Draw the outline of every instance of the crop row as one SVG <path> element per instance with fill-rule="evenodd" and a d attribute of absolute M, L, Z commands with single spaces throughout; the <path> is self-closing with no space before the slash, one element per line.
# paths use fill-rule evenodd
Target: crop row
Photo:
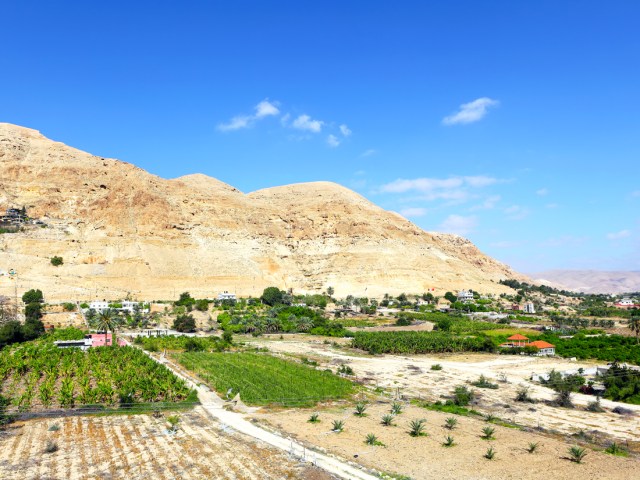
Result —
<path fill-rule="evenodd" d="M 50 343 L 27 343 L 0 351 L 0 394 L 21 411 L 40 408 L 71 408 L 88 405 L 124 406 L 142 402 L 180 402 L 188 398 L 191 391 L 184 382 L 163 366 L 155 362 L 141 351 L 131 347 L 106 347 L 92 348 L 85 352 L 75 348 L 61 349 Z"/>
<path fill-rule="evenodd" d="M 495 347 L 491 339 L 484 337 L 454 335 L 446 333 L 415 331 L 410 331 L 396 332 L 356 332 L 352 342 L 352 346 L 374 354 L 391 353 L 395 354 L 424 353 L 432 353 L 494 351 Z"/>
<path fill-rule="evenodd" d="M 219 393 L 230 397 L 239 393 L 242 400 L 247 403 L 260 405 L 273 404 L 307 406 L 323 400 L 344 398 L 353 392 L 353 383 L 336 375 L 330 371 L 318 370 L 309 366 L 268 355 L 244 352 L 222 353 L 188 352 L 174 355 L 181 365 L 195 373 Z"/>

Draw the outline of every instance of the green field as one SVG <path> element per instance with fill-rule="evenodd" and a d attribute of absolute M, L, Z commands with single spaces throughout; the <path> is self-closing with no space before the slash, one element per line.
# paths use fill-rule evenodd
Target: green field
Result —
<path fill-rule="evenodd" d="M 234 396 L 239 393 L 242 400 L 248 404 L 261 405 L 278 404 L 286 406 L 312 406 L 320 401 L 332 399 L 347 398 L 353 391 L 353 383 L 328 371 L 318 370 L 306 365 L 281 359 L 267 354 L 249 353 L 243 352 L 223 353 L 188 352 L 174 355 L 180 364 L 200 377 L 212 388 L 222 395 Z"/>
<path fill-rule="evenodd" d="M 413 331 L 397 331 L 393 332 L 356 332 L 351 346 L 376 354 L 386 353 L 401 354 L 436 353 L 494 351 L 495 347 L 490 338 L 481 336 L 479 337 L 473 336 L 453 335 L 448 333 Z"/>
<path fill-rule="evenodd" d="M 193 395 L 190 388 L 165 367 L 152 360 L 140 350 L 130 347 L 104 347 L 92 348 L 85 352 L 75 348 L 60 349 L 46 340 L 20 344 L 0 350 L 0 396 L 9 402 L 9 406 L 21 411 L 62 408 L 77 408 L 87 406 L 130 407 L 134 404 L 154 402 L 183 402 Z"/>

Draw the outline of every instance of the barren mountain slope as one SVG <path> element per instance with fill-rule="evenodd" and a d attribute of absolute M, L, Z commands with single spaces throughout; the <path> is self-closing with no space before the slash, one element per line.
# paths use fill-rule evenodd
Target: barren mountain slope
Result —
<path fill-rule="evenodd" d="M 549 285 L 576 291 L 587 293 L 603 293 L 618 294 L 628 292 L 635 292 L 640 291 L 640 272 L 636 271 L 608 271 L 586 270 L 551 270 L 532 274 L 532 278 L 536 278 L 538 282 Z"/>
<path fill-rule="evenodd" d="M 485 292 L 508 291 L 496 282 L 503 278 L 520 277 L 504 265 L 488 257 L 465 239 L 452 235 L 425 232 L 397 214 L 383 210 L 352 191 L 333 183 L 319 182 L 264 189 L 247 195 L 230 186 L 205 175 L 190 175 L 171 180 L 161 179 L 125 162 L 93 156 L 47 139 L 37 131 L 0 123 L 0 208 L 26 206 L 30 216 L 44 219 L 50 228 L 28 228 L 24 233 L 0 235 L 0 270 L 17 269 L 19 289 L 41 287 L 51 298 L 117 298 L 128 293 L 140 299 L 172 298 L 185 289 L 198 296 L 212 296 L 224 289 L 243 295 L 260 293 L 265 286 L 274 285 L 312 293 L 333 285 L 338 296 L 349 294 L 375 296 L 385 293 L 422 292 L 435 287 L 437 295 L 453 289 L 472 288 Z M 0 277 L 0 293 L 13 293 L 13 285 L 6 277 Z M 64 265 L 54 268 L 48 260 L 55 254 L 63 257 Z"/>

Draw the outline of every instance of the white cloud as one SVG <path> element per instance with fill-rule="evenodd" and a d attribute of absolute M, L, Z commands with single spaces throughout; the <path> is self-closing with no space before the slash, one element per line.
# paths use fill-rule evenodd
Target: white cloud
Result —
<path fill-rule="evenodd" d="M 449 116 L 445 117 L 441 122 L 445 125 L 452 125 L 473 123 L 482 119 L 486 115 L 489 108 L 498 105 L 499 101 L 486 97 L 481 97 L 471 102 L 461 105 L 459 111 Z"/>
<path fill-rule="evenodd" d="M 451 177 L 446 179 L 428 178 L 406 179 L 398 179 L 382 186 L 380 191 L 390 193 L 403 193 L 409 191 L 416 191 L 424 193 L 428 193 L 439 190 L 457 188 L 465 186 L 476 188 L 488 186 L 502 181 L 492 177 L 480 176 Z"/>
<path fill-rule="evenodd" d="M 631 194 L 632 197 L 640 197 L 640 190 L 635 190 L 637 191 L 633 191 Z"/>
<path fill-rule="evenodd" d="M 537 189 L 536 194 L 539 196 L 546 196 L 549 192 L 547 188 L 542 188 L 538 190 Z"/>
<path fill-rule="evenodd" d="M 314 120 L 308 115 L 304 114 L 299 116 L 292 122 L 292 127 L 300 130 L 312 131 L 311 132 L 317 133 L 321 132 L 322 127 L 324 124 L 324 122 L 319 120 Z"/>
<path fill-rule="evenodd" d="M 628 230 L 622 230 L 618 232 L 608 233 L 606 236 L 607 239 L 612 240 L 617 240 L 629 237 L 632 233 Z"/>
<path fill-rule="evenodd" d="M 378 152 L 374 149 L 366 149 L 361 155 L 359 156 L 363 158 L 371 156 L 377 153 Z"/>
<path fill-rule="evenodd" d="M 414 217 L 420 217 L 426 215 L 427 211 L 427 209 L 426 208 L 416 207 L 411 207 L 403 209 L 398 213 L 407 218 Z"/>
<path fill-rule="evenodd" d="M 351 135 L 352 133 L 352 132 L 348 127 L 346 124 L 341 124 L 339 127 L 340 131 L 344 137 L 347 137 Z"/>
<path fill-rule="evenodd" d="M 521 242 L 507 241 L 500 241 L 491 243 L 490 242 L 490 246 L 496 248 L 504 248 L 504 249 L 517 247 L 517 246 L 521 245 Z"/>
<path fill-rule="evenodd" d="M 439 228 L 442 231 L 448 233 L 452 233 L 460 235 L 465 235 L 471 232 L 478 224 L 476 216 L 464 216 L 453 214 L 447 217 L 442 223 Z"/>
<path fill-rule="evenodd" d="M 493 195 L 488 197 L 481 203 L 470 208 L 470 211 L 485 210 L 492 210 L 501 199 L 501 196 L 497 195 Z"/>
<path fill-rule="evenodd" d="M 278 103 L 272 103 L 267 100 L 262 100 L 255 108 L 256 112 L 254 117 L 257 119 L 269 116 L 274 116 L 279 114 L 280 112 L 276 105 Z"/>
<path fill-rule="evenodd" d="M 529 215 L 530 211 L 525 207 L 518 205 L 513 205 L 506 208 L 505 207 L 504 212 L 509 220 L 521 220 L 525 218 Z"/>
<path fill-rule="evenodd" d="M 226 124 L 218 124 L 217 129 L 224 132 L 237 130 L 249 127 L 252 121 L 252 116 L 237 116 L 232 118 L 230 122 Z"/>
<path fill-rule="evenodd" d="M 331 134 L 327 137 L 327 143 L 330 147 L 334 147 L 334 148 L 340 145 L 341 142 L 338 139 L 335 135 Z"/>
<path fill-rule="evenodd" d="M 224 132 L 233 131 L 250 127 L 258 120 L 265 118 L 265 117 L 278 115 L 280 112 L 277 106 L 278 102 L 271 102 L 266 99 L 257 104 L 254 108 L 256 114 L 252 115 L 239 115 L 232 118 L 230 122 L 226 123 L 222 123 L 217 126 L 217 129 Z"/>

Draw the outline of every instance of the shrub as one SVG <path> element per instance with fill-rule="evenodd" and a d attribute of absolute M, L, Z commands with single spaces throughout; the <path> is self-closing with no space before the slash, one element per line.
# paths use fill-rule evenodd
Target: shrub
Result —
<path fill-rule="evenodd" d="M 343 364 L 339 366 L 337 370 L 337 373 L 347 375 L 352 376 L 354 375 L 354 371 L 353 370 L 350 366 Z"/>
<path fill-rule="evenodd" d="M 467 387 L 462 385 L 455 388 L 453 394 L 454 396 L 453 401 L 455 405 L 460 406 L 466 406 L 470 404 L 473 400 L 474 396 L 475 395 L 473 391 L 468 389 Z"/>
<path fill-rule="evenodd" d="M 381 421 L 382 425 L 387 426 L 393 426 L 393 423 L 394 415 L 388 414 L 386 414 L 382 416 L 382 420 Z"/>
<path fill-rule="evenodd" d="M 89 309 L 90 305 L 88 303 L 84 302 L 80 304 L 80 308 L 83 309 Z"/>
<path fill-rule="evenodd" d="M 195 318 L 191 315 L 181 315 L 176 318 L 173 323 L 173 328 L 179 332 L 194 332 L 196 327 Z"/>
<path fill-rule="evenodd" d="M 70 312 L 75 310 L 76 306 L 74 303 L 66 302 L 64 303 L 63 304 L 63 309 Z"/>
<path fill-rule="evenodd" d="M 451 436 L 447 436 L 442 444 L 445 447 L 451 447 L 455 445 L 454 440 L 455 439 Z"/>
<path fill-rule="evenodd" d="M 38 289 L 31 289 L 23 294 L 22 300 L 25 304 L 34 303 L 42 303 L 44 300 L 42 291 Z"/>
<path fill-rule="evenodd" d="M 378 440 L 378 438 L 373 434 L 367 434 L 365 441 L 366 445 L 377 446 L 384 446 L 384 444 Z"/>
<path fill-rule="evenodd" d="M 425 420 L 421 419 L 419 420 L 415 420 L 411 421 L 409 434 L 414 437 L 423 436 L 427 436 L 426 432 L 424 432 L 424 428 Z"/>
<path fill-rule="evenodd" d="M 429 368 L 433 371 L 439 371 L 443 369 L 442 365 L 440 364 L 434 364 Z"/>
<path fill-rule="evenodd" d="M 521 402 L 525 402 L 534 403 L 534 399 L 533 398 L 529 396 L 529 386 L 524 385 L 519 387 L 516 394 L 515 401 Z"/>
<path fill-rule="evenodd" d="M 355 409 L 354 415 L 361 417 L 363 417 L 367 415 L 363 412 L 365 412 L 367 408 L 366 404 L 360 402 L 356 404 Z"/>
<path fill-rule="evenodd" d="M 58 266 L 63 265 L 63 258 L 59 256 L 55 256 L 50 259 L 50 263 L 54 266 Z"/>
<path fill-rule="evenodd" d="M 628 456 L 628 451 L 619 444 L 615 442 L 613 442 L 605 449 L 605 453 L 611 454 L 617 456 L 621 456 L 625 457 Z"/>
<path fill-rule="evenodd" d="M 391 407 L 391 413 L 394 415 L 398 415 L 402 413 L 402 405 L 399 403 L 398 402 L 394 402 Z"/>
<path fill-rule="evenodd" d="M 491 427 L 483 427 L 482 432 L 484 433 L 481 437 L 482 439 L 487 440 L 493 440 L 494 438 L 495 428 Z"/>
<path fill-rule="evenodd" d="M 184 343 L 184 348 L 186 352 L 189 352 L 204 351 L 206 348 L 203 342 L 199 341 L 195 338 L 189 337 Z"/>
<path fill-rule="evenodd" d="M 489 447 L 484 455 L 484 458 L 491 460 L 495 457 L 496 453 L 493 447 Z"/>
<path fill-rule="evenodd" d="M 554 405 L 565 408 L 574 408 L 571 396 L 572 391 L 568 390 L 558 390 L 556 394 L 554 401 Z"/>
<path fill-rule="evenodd" d="M 528 444 L 527 451 L 527 452 L 532 454 L 533 453 L 538 449 L 539 443 L 537 442 L 531 442 Z"/>
<path fill-rule="evenodd" d="M 320 422 L 319 417 L 319 413 L 316 412 L 316 413 L 311 414 L 311 415 L 308 421 L 310 423 L 318 423 Z"/>
<path fill-rule="evenodd" d="M 207 311 L 209 303 L 208 300 L 204 299 L 200 299 L 195 302 L 195 308 L 199 311 Z"/>
<path fill-rule="evenodd" d="M 577 446 L 574 446 L 570 447 L 568 451 L 570 460 L 576 463 L 581 463 L 584 458 L 587 454 L 585 448 L 580 447 L 576 445 Z"/>
<path fill-rule="evenodd" d="M 481 374 L 477 381 L 470 383 L 474 386 L 481 388 L 498 389 L 498 385 L 490 382 L 483 374 Z"/>
<path fill-rule="evenodd" d="M 585 410 L 596 413 L 601 413 L 605 411 L 604 408 L 602 408 L 600 400 L 600 397 L 596 397 L 598 398 L 594 401 L 589 402 Z"/>
<path fill-rule="evenodd" d="M 180 416 L 176 415 L 172 415 L 167 417 L 167 421 L 169 428 L 168 427 L 169 432 L 174 433 L 178 432 L 178 425 L 180 422 Z"/>
<path fill-rule="evenodd" d="M 458 421 L 455 417 L 448 417 L 445 421 L 445 428 L 452 430 L 456 428 Z"/>
<path fill-rule="evenodd" d="M 334 420 L 332 426 L 332 431 L 339 433 L 343 431 L 344 429 L 344 421 L 340 420 Z"/>
<path fill-rule="evenodd" d="M 52 424 L 48 429 L 48 431 L 58 431 L 60 428 L 58 424 Z"/>
<path fill-rule="evenodd" d="M 48 440 L 45 446 L 44 452 L 47 453 L 54 453 L 54 452 L 58 451 L 58 446 L 56 442 L 51 440 Z"/>

